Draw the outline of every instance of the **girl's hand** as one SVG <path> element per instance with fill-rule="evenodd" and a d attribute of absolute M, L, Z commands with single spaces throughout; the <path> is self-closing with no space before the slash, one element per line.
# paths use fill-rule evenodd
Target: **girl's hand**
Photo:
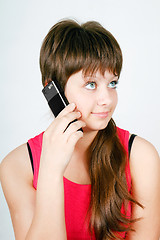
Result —
<path fill-rule="evenodd" d="M 83 137 L 83 132 L 81 131 L 76 131 L 85 126 L 87 125 L 81 120 L 78 120 L 72 123 L 71 122 L 81 117 L 81 113 L 79 112 L 74 111 L 76 107 L 74 103 L 67 105 L 59 114 L 54 120 L 44 133 L 43 136 L 42 148 L 41 159 L 41 165 L 43 165 L 42 169 L 47 167 L 47 173 L 48 175 L 48 171 L 52 174 L 57 174 L 61 176 L 63 176 L 65 170 L 70 160 L 76 144 L 81 137 Z"/>

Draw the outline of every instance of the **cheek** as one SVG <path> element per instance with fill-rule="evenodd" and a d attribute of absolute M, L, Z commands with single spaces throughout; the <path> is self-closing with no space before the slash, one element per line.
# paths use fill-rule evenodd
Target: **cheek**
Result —
<path fill-rule="evenodd" d="M 65 92 L 65 96 L 66 96 L 69 102 L 70 103 L 74 102 L 76 105 L 78 110 L 82 111 L 84 107 L 86 101 L 85 97 L 80 95 L 81 94 L 77 94 L 77 91 L 75 91 L 72 89 L 67 89 Z"/>
<path fill-rule="evenodd" d="M 116 93 L 115 105 L 117 105 L 118 101 L 118 95 Z"/>
<path fill-rule="evenodd" d="M 76 104 L 77 108 L 77 110 L 79 110 L 82 114 L 82 118 L 86 118 L 88 115 L 89 110 L 91 107 L 93 100 L 90 99 L 84 95 L 79 94 L 75 94 L 70 92 L 67 96 L 67 93 L 66 96 L 68 100 L 70 103 L 73 102 Z"/>
<path fill-rule="evenodd" d="M 84 96 L 79 95 L 77 94 L 74 99 L 75 100 L 74 102 L 76 103 L 77 109 L 81 112 L 83 116 L 86 116 L 88 111 L 90 108 L 91 103 L 90 103 L 89 99 Z"/>
<path fill-rule="evenodd" d="M 116 91 L 115 92 L 112 97 L 113 101 L 112 99 L 112 102 L 115 108 L 117 106 L 118 100 L 118 95 Z"/>
<path fill-rule="evenodd" d="M 68 87 L 64 90 L 66 91 L 64 92 L 67 99 L 68 99 L 69 103 L 75 102 L 75 98 L 74 95 L 75 95 L 73 90 Z"/>

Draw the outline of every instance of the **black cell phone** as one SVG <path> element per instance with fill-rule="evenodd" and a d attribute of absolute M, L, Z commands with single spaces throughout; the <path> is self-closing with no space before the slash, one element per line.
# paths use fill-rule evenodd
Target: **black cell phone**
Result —
<path fill-rule="evenodd" d="M 61 87 L 59 83 L 56 79 L 54 79 L 45 86 L 42 90 L 43 93 L 47 101 L 49 106 L 55 117 L 57 117 L 57 116 L 69 103 L 66 97 L 65 96 L 64 92 Z M 78 130 L 84 131 L 82 129 L 82 128 Z M 78 120 L 77 119 L 73 121 L 73 122 Z M 70 125 L 69 123 L 68 127 Z"/>
<path fill-rule="evenodd" d="M 63 91 L 58 81 L 56 80 L 49 82 L 43 89 L 42 91 L 55 117 L 57 117 L 57 116 L 69 103 L 66 97 L 65 96 Z"/>

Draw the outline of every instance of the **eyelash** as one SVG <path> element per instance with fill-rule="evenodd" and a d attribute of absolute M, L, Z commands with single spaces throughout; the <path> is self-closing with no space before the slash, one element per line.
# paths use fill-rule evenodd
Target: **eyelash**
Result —
<path fill-rule="evenodd" d="M 113 81 L 109 83 L 114 83 L 115 85 L 116 86 L 112 88 L 115 89 L 116 89 L 118 85 L 119 81 L 117 80 L 118 81 Z"/>
<path fill-rule="evenodd" d="M 113 83 L 115 84 L 115 87 L 111 87 L 111 89 L 116 89 L 119 82 L 120 81 L 113 81 L 111 82 L 110 83 L 110 84 Z M 96 84 L 96 82 L 92 81 L 88 82 L 84 85 L 87 86 L 90 84 L 94 84 L 92 83 Z M 91 90 L 95 90 L 93 89 L 88 89 Z"/>

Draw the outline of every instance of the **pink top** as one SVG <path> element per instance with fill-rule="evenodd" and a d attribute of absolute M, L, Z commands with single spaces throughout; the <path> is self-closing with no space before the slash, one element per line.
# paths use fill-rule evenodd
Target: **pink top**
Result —
<path fill-rule="evenodd" d="M 64 183 L 65 214 L 65 218 L 67 235 L 67 240 L 76 240 L 81 239 L 90 240 L 91 237 L 87 229 L 87 225 L 85 222 L 85 218 L 89 204 L 90 200 L 91 192 L 91 185 L 84 185 L 75 183 L 71 181 L 64 177 L 63 179 Z M 34 173 L 33 180 L 33 185 L 36 190 L 37 188 L 37 184 L 39 168 L 41 152 L 42 145 L 42 141 L 43 133 L 42 133 L 28 140 L 31 150 L 33 159 Z M 118 137 L 119 135 L 120 140 L 124 147 L 127 152 L 127 162 L 125 171 L 126 175 L 127 183 L 129 192 L 131 188 L 131 177 L 129 163 L 128 150 L 129 132 L 125 130 L 121 129 L 117 127 Z M 131 203 L 129 203 L 126 215 L 131 217 Z M 125 232 L 119 234 L 125 239 Z M 121 212 L 124 214 L 124 207 L 122 204 Z M 95 236 L 91 239 L 95 240 Z"/>

